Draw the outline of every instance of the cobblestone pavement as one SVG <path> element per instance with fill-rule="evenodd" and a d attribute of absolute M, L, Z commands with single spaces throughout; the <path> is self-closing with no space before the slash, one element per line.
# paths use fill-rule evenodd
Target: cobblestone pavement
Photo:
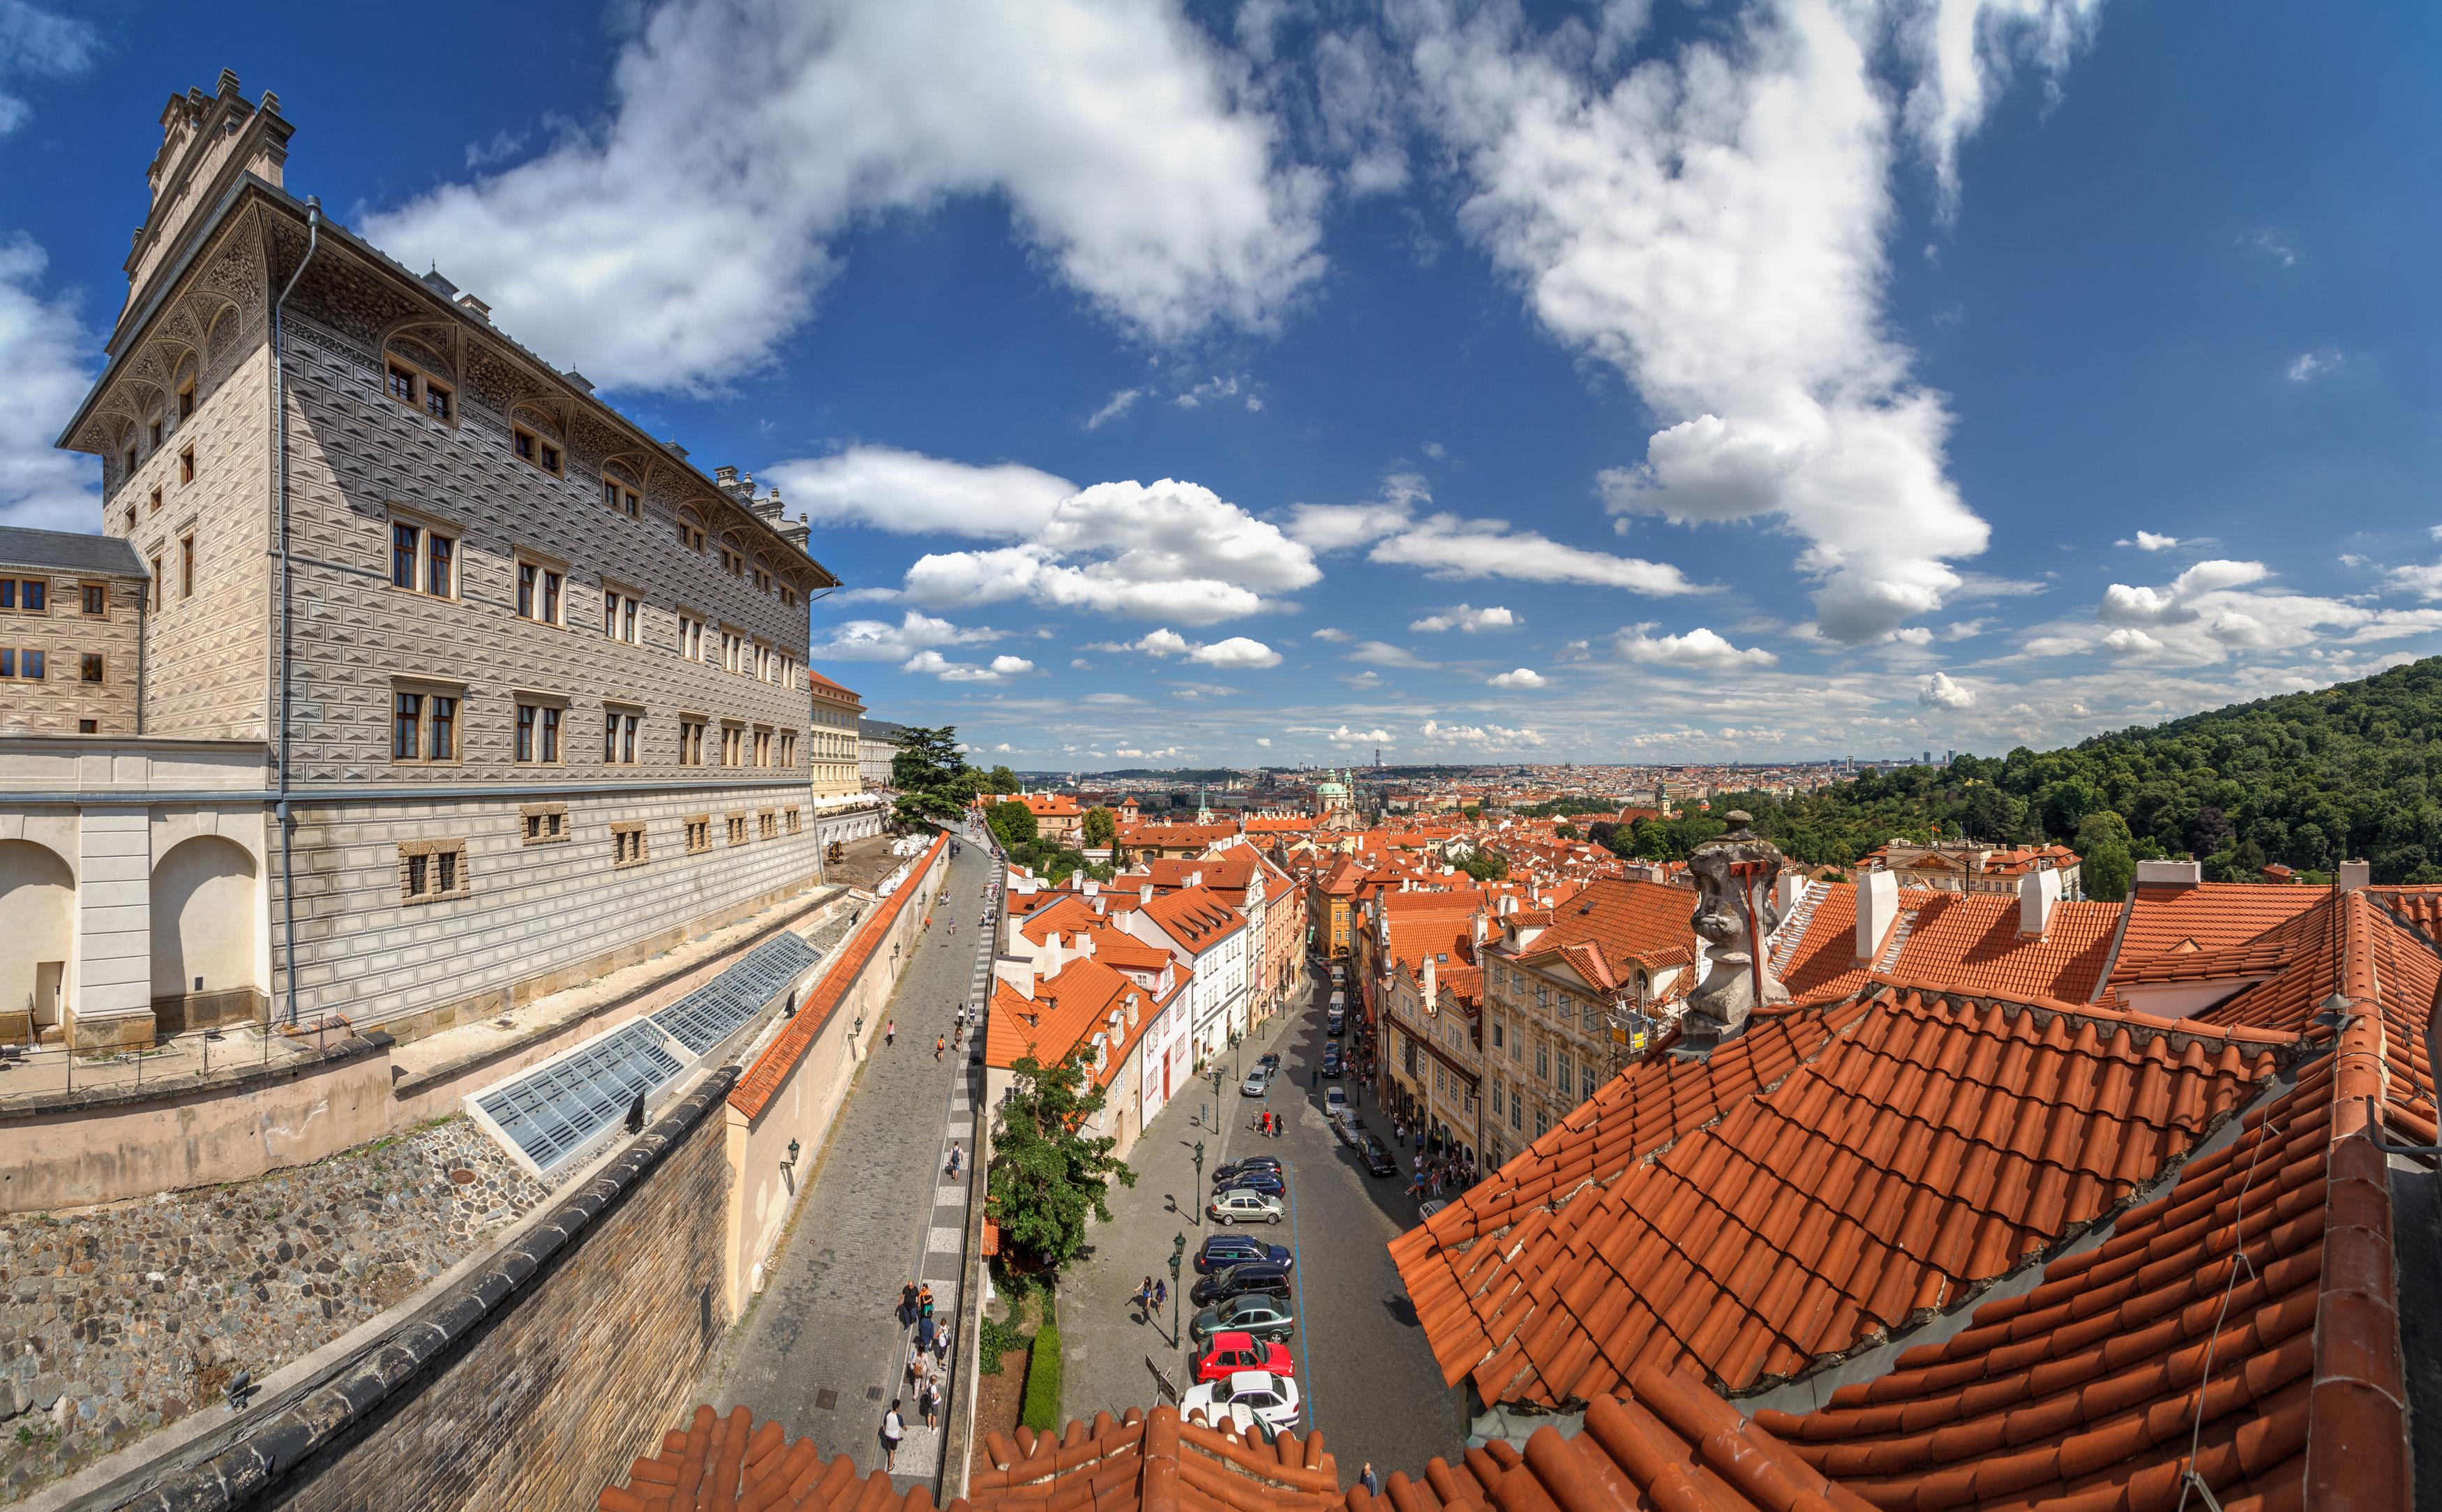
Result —
<path fill-rule="evenodd" d="M 939 1434 L 924 1431 L 903 1375 L 910 1336 L 894 1316 L 902 1286 L 920 1273 L 935 1289 L 938 1318 L 955 1317 L 968 1180 L 953 1185 L 940 1174 L 947 1139 L 955 1136 L 971 1157 L 974 1146 L 966 1059 L 955 1050 L 935 1061 L 932 1042 L 949 1031 L 958 1004 L 979 999 L 978 981 L 988 976 L 990 932 L 975 927 L 993 864 L 971 842 L 949 865 L 946 906 L 937 910 L 890 1001 L 899 1030 L 895 1047 L 875 1040 L 811 1178 L 813 1184 L 768 1269 L 766 1287 L 710 1366 L 702 1396 L 721 1412 L 740 1404 L 814 1438 L 826 1457 L 849 1452 L 862 1471 L 881 1466 L 881 1419 L 892 1396 L 908 1396 L 902 1410 L 911 1430 L 895 1465 L 902 1488 L 932 1481 L 939 1460 Z"/>
<path fill-rule="evenodd" d="M 1064 1343 L 1064 1411 L 1070 1418 L 1153 1405 L 1159 1397 L 1148 1359 L 1182 1390 L 1190 1384 L 1188 1348 L 1172 1340 L 1173 1310 L 1142 1323 L 1128 1299 L 1147 1273 L 1167 1280 L 1173 1236 L 1184 1233 L 1187 1257 L 1174 1293 L 1194 1284 L 1193 1257 L 1205 1235 L 1221 1230 L 1203 1219 L 1192 1146 L 1205 1142 L 1205 1173 L 1235 1155 L 1278 1155 L 1290 1176 L 1289 1223 L 1247 1230 L 1259 1240 L 1295 1248 L 1299 1329 L 1290 1341 L 1310 1427 L 1321 1429 L 1345 1485 L 1354 1483 L 1363 1463 L 1417 1475 L 1431 1457 L 1451 1453 L 1467 1431 L 1460 1391 L 1446 1386 L 1387 1250 L 1388 1241 L 1419 1220 L 1397 1177 L 1370 1177 L 1327 1128 L 1321 1108 L 1326 1087 L 1309 1075 L 1323 1047 L 1327 985 L 1309 974 L 1299 1001 L 1262 1027 L 1230 1062 L 1215 1132 L 1195 1121 L 1211 1105 L 1211 1081 L 1186 1088 L 1148 1126 L 1131 1155 L 1139 1183 L 1113 1193 L 1113 1224 L 1096 1227 L 1091 1251 L 1063 1277 L 1059 1311 Z M 1284 1069 L 1264 1100 L 1240 1098 L 1236 1074 L 1268 1049 L 1283 1054 Z M 1247 1125 L 1260 1107 L 1282 1114 L 1287 1132 L 1276 1139 L 1260 1139 Z M 1191 1322 L 1195 1309 L 1180 1297 L 1175 1312 L 1180 1326 Z M 1370 1100 L 1359 1110 L 1369 1123 L 1376 1121 Z"/>
<path fill-rule="evenodd" d="M 259 1381 L 420 1289 L 547 1194 L 470 1121 L 458 1119 L 257 1180 L 61 1214 L 0 1216 L 0 1503 L 216 1401 L 228 1378 L 243 1369 Z"/>

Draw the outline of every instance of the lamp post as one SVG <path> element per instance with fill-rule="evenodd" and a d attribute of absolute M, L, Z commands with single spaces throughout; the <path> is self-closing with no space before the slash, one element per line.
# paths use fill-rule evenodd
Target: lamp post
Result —
<path fill-rule="evenodd" d="M 1203 1191 L 1202 1172 L 1205 1151 L 1204 1141 L 1198 1140 L 1194 1149 L 1194 1159 L 1196 1175 L 1194 1191 Z M 1195 1199 L 1194 1213 L 1194 1221 L 1200 1228 L 1203 1210 L 1202 1199 Z"/>
<path fill-rule="evenodd" d="M 1174 1306 L 1174 1324 L 1172 1341 L 1175 1348 L 1182 1340 L 1179 1318 L 1179 1303 L 1181 1269 L 1181 1262 L 1186 1242 L 1183 1232 L 1175 1233 L 1173 1252 L 1169 1261 L 1172 1299 Z"/>

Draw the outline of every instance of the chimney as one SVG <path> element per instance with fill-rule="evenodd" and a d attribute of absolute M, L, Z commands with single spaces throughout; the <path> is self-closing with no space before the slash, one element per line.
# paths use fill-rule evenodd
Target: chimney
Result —
<path fill-rule="evenodd" d="M 2336 884 L 2340 891 L 2350 891 L 2366 887 L 2370 883 L 2370 863 L 2360 859 L 2342 861 L 2336 871 Z"/>
<path fill-rule="evenodd" d="M 1046 978 L 1056 977 L 1065 964 L 1060 934 L 1055 930 L 1049 934 L 1039 957 L 1042 974 Z"/>
<path fill-rule="evenodd" d="M 1519 906 L 1518 899 L 1514 893 L 1504 892 L 1499 897 L 1498 912 L 1504 917 L 1517 913 Z"/>
<path fill-rule="evenodd" d="M 1098 880 L 1088 877 L 1084 880 L 1083 886 L 1084 895 L 1088 899 L 1093 899 L 1098 897 L 1100 884 Z"/>
<path fill-rule="evenodd" d="M 1776 876 L 1775 884 L 1776 910 L 1782 920 L 1787 920 L 1805 890 L 1807 882 L 1803 874 L 1793 870 L 1783 870 Z"/>
<path fill-rule="evenodd" d="M 2047 932 L 2054 907 L 2060 902 L 2061 888 L 2059 870 L 2050 867 L 2038 867 L 2023 875 L 2019 887 L 2020 912 L 2018 933 L 2022 938 L 2041 938 Z"/>
<path fill-rule="evenodd" d="M 2135 884 L 2140 887 L 2149 885 L 2196 885 L 2201 883 L 2201 864 L 2196 861 L 2140 860 L 2136 865 Z"/>
<path fill-rule="evenodd" d="M 1154 896 L 1154 885 L 1148 881 L 1139 886 L 1139 900 L 1141 904 L 1149 905 Z"/>
<path fill-rule="evenodd" d="M 1423 961 L 1422 983 L 1422 997 L 1425 1010 L 1429 1014 L 1437 1012 L 1437 985 L 1436 961 L 1433 956 L 1428 955 Z"/>
<path fill-rule="evenodd" d="M 1082 929 L 1075 937 L 1077 953 L 1090 959 L 1096 953 L 1095 943 L 1091 935 Z"/>
<path fill-rule="evenodd" d="M 455 303 L 469 314 L 488 322 L 489 307 L 487 303 L 469 292 L 462 292 L 456 296 Z"/>
<path fill-rule="evenodd" d="M 1894 873 L 1879 868 L 1863 873 L 1854 885 L 1855 902 L 1855 959 L 1857 964 L 1870 966 L 1877 958 L 1898 914 L 1898 884 Z"/>
<path fill-rule="evenodd" d="M 1036 977 L 1035 961 L 1026 957 L 1009 955 L 995 956 L 993 966 L 994 976 L 1000 981 L 1009 985 L 1021 995 L 1029 998 L 1032 998 Z"/>

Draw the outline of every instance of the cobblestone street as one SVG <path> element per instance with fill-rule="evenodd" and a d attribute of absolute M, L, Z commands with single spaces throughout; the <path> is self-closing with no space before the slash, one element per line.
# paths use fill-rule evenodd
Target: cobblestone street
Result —
<path fill-rule="evenodd" d="M 243 1183 L 79 1211 L 64 1219 L 36 1214 L 0 1218 L 0 1501 L 7 1501 L 216 1400 L 228 1378 L 242 1369 L 259 1381 L 416 1291 L 545 1195 L 473 1122 L 458 1119 L 310 1165 Z"/>
<path fill-rule="evenodd" d="M 908 1335 L 893 1316 L 902 1285 L 921 1274 L 934 1287 L 939 1318 L 955 1316 L 967 1179 L 952 1185 L 939 1170 L 946 1138 L 974 1152 L 966 1056 L 955 1050 L 935 1061 L 934 1040 L 950 1032 L 957 1006 L 975 999 L 990 934 L 975 927 L 993 864 L 979 847 L 966 843 L 947 872 L 948 903 L 935 913 L 890 1000 L 898 1040 L 886 1047 L 871 1024 L 871 1047 L 810 1178 L 813 1184 L 768 1269 L 765 1288 L 710 1364 L 702 1397 L 722 1411 L 738 1404 L 813 1438 L 826 1456 L 850 1452 L 862 1470 L 882 1466 L 878 1430 L 889 1400 L 902 1392 Z M 911 1430 L 895 1465 L 902 1485 L 931 1483 L 939 1453 L 939 1433 L 925 1431 L 911 1396 L 902 1409 Z"/>
<path fill-rule="evenodd" d="M 1182 1390 L 1191 1383 L 1188 1349 L 1172 1341 L 1174 1308 L 1141 1324 L 1129 1298 L 1147 1273 L 1166 1279 L 1174 1234 L 1186 1236 L 1186 1258 L 1175 1293 L 1194 1284 L 1193 1257 L 1205 1236 L 1221 1230 L 1203 1218 L 1193 1146 L 1205 1142 L 1205 1173 L 1236 1155 L 1279 1156 L 1290 1177 L 1289 1222 L 1245 1230 L 1259 1241 L 1294 1248 L 1298 1330 L 1289 1341 L 1310 1428 L 1321 1428 L 1347 1485 L 1369 1459 L 1380 1472 L 1414 1470 L 1463 1439 L 1466 1430 L 1459 1391 L 1446 1387 L 1385 1246 L 1418 1218 L 1397 1177 L 1370 1177 L 1330 1132 L 1321 1110 L 1325 1087 L 1310 1077 L 1326 1041 L 1321 1005 L 1328 992 L 1310 972 L 1295 1001 L 1220 1064 L 1227 1072 L 1218 1116 L 1212 1114 L 1211 1079 L 1186 1088 L 1149 1124 L 1131 1157 L 1139 1183 L 1112 1193 L 1113 1224 L 1095 1227 L 1091 1249 L 1063 1279 L 1059 1309 L 1066 1355 L 1064 1413 L 1075 1419 L 1154 1405 L 1160 1397 L 1148 1359 Z M 1267 1099 L 1242 1099 L 1236 1076 L 1268 1049 L 1283 1055 L 1283 1069 Z M 1246 1125 L 1261 1107 L 1282 1114 L 1287 1129 L 1279 1139 L 1260 1139 Z M 1182 1328 L 1196 1311 L 1181 1295 L 1174 1312 Z M 1201 1109 L 1218 1131 L 1196 1121 Z M 1374 1122 L 1371 1102 L 1359 1110 Z"/>

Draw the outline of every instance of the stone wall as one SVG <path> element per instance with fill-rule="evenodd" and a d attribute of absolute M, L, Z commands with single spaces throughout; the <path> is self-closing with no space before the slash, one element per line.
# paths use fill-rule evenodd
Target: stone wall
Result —
<path fill-rule="evenodd" d="M 139 634 L 144 584 L 137 579 L 85 576 L 52 569 L 20 569 L 0 562 L 0 576 L 16 580 L 21 606 L 24 583 L 31 579 L 46 584 L 46 611 L 36 614 L 0 610 L 0 647 L 14 650 L 20 663 L 27 649 L 44 653 L 46 667 L 42 682 L 27 682 L 22 676 L 0 682 L 0 733 L 76 736 L 83 720 L 96 722 L 95 735 L 123 736 L 137 733 Z M 82 612 L 82 589 L 88 585 L 103 589 L 104 613 L 91 616 Z M 100 681 L 91 683 L 82 678 L 81 658 L 87 653 L 102 657 Z"/>
<path fill-rule="evenodd" d="M 730 1191 L 720 1107 L 737 1074 L 728 1066 L 712 1072 L 599 1172 L 410 1321 L 286 1402 L 264 1404 L 233 1441 L 203 1441 L 176 1466 L 154 1466 L 143 1491 L 102 1498 L 98 1504 L 163 1512 L 260 1506 L 301 1510 L 384 1507 L 580 1508 L 652 1446 L 682 1406 L 705 1357 L 727 1324 L 720 1295 L 720 1212 Z"/>

